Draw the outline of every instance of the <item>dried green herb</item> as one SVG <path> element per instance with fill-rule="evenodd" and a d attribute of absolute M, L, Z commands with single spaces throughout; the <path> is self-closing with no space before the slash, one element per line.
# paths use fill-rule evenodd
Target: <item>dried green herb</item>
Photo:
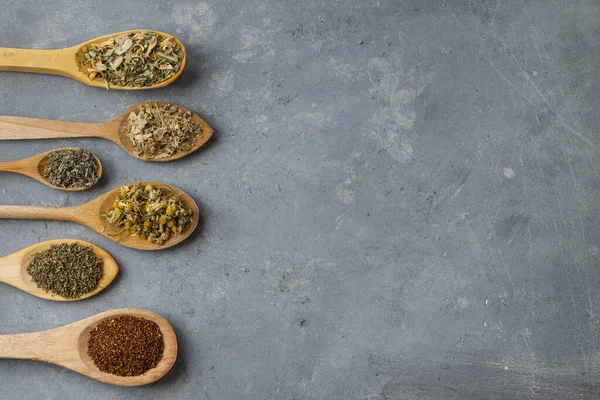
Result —
<path fill-rule="evenodd" d="M 126 87 L 137 87 L 150 86 L 164 81 L 177 73 L 181 67 L 181 63 L 183 59 L 183 50 L 173 38 L 166 38 L 152 32 L 142 31 L 137 33 L 124 34 L 101 43 L 87 45 L 82 48 L 83 57 L 80 63 L 80 68 L 85 69 L 90 80 L 104 80 L 107 88 L 111 85 Z"/>
<path fill-rule="evenodd" d="M 170 238 L 172 234 L 184 231 L 192 220 L 193 210 L 186 207 L 178 197 L 170 190 L 166 188 L 154 188 L 151 184 L 144 187 L 135 184 L 122 187 L 111 208 L 107 210 L 104 216 L 110 224 L 123 229 L 149 242 L 161 245 Z"/>
<path fill-rule="evenodd" d="M 98 181 L 99 177 L 97 174 L 98 166 L 97 162 L 93 154 L 87 150 L 79 149 L 63 149 L 65 150 L 54 151 L 50 152 L 48 161 L 44 169 L 44 176 L 55 186 L 63 188 L 86 187 L 91 187 Z"/>
<path fill-rule="evenodd" d="M 163 356 L 164 350 L 164 340 L 160 328 L 155 322 L 142 318 L 130 316 L 123 316 L 102 321 L 89 333 L 87 353 L 100 371 L 120 376 L 138 376 L 157 366 Z"/>
<path fill-rule="evenodd" d="M 131 112 L 128 117 L 128 128 L 127 135 L 131 139 L 135 154 L 139 157 L 150 159 L 157 159 L 169 157 L 176 153 L 190 150 L 196 143 L 198 136 L 202 133 L 203 125 L 194 121 L 192 114 L 188 111 L 183 112 L 178 106 L 170 104 L 159 106 L 155 103 L 154 105 L 145 104 L 138 107 L 137 111 Z"/>
<path fill-rule="evenodd" d="M 27 270 L 33 281 L 39 288 L 65 298 L 77 298 L 96 289 L 104 271 L 103 260 L 96 255 L 90 247 L 75 243 L 71 244 L 63 243 L 52 246 L 48 249 L 34 254 Z"/>

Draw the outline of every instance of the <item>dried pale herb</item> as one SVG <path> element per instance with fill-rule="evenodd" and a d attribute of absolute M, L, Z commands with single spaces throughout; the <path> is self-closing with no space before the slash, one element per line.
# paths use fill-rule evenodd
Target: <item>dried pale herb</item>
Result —
<path fill-rule="evenodd" d="M 96 289 L 104 271 L 104 261 L 96 255 L 90 247 L 75 243 L 71 244 L 63 243 L 52 246 L 48 249 L 34 254 L 28 266 L 27 271 L 36 285 L 42 289 L 65 298 L 78 298 Z"/>
<path fill-rule="evenodd" d="M 44 169 L 44 175 L 52 185 L 63 188 L 72 188 L 91 187 L 98 181 L 99 177 L 97 174 L 98 164 L 93 154 L 87 150 L 79 149 L 63 149 L 65 150 L 53 151 L 49 153 L 48 161 Z"/>
<path fill-rule="evenodd" d="M 202 133 L 203 125 L 194 121 L 192 114 L 188 111 L 183 112 L 177 105 L 167 104 L 159 107 L 156 103 L 153 105 L 145 104 L 138 107 L 137 111 L 131 112 L 128 117 L 128 128 L 127 135 L 131 139 L 135 154 L 139 157 L 150 159 L 157 159 L 169 157 L 176 153 L 190 150 L 196 143 L 198 136 Z"/>
<path fill-rule="evenodd" d="M 155 322 L 142 318 L 131 316 L 123 316 L 102 321 L 89 333 L 87 353 L 100 371 L 119 376 L 138 376 L 157 366 L 163 356 L 164 350 L 164 340 L 160 328 Z"/>
<path fill-rule="evenodd" d="M 172 234 L 183 232 L 192 221 L 193 210 L 185 206 L 182 202 L 169 188 L 155 188 L 151 185 L 141 186 L 134 184 L 122 187 L 111 208 L 107 210 L 104 216 L 109 223 L 117 227 L 121 227 L 126 231 L 149 242 L 161 245 L 170 238 Z"/>
<path fill-rule="evenodd" d="M 173 38 L 169 38 L 146 31 L 124 34 L 100 43 L 87 45 L 82 48 L 83 56 L 79 67 L 86 70 L 90 80 L 104 80 L 107 88 L 111 85 L 126 87 L 139 87 L 150 86 L 164 81 L 176 74 L 180 70 L 183 57 L 183 50 Z"/>

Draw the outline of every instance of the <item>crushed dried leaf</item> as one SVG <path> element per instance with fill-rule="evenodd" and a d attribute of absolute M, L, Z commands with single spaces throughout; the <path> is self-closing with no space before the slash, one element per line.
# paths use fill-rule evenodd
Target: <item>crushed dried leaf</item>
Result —
<path fill-rule="evenodd" d="M 150 86 L 164 81 L 176 74 L 180 70 L 183 57 L 183 50 L 173 38 L 166 38 L 149 31 L 139 31 L 141 32 L 124 34 L 100 43 L 83 46 L 82 50 L 83 56 L 80 62 L 80 68 L 86 71 L 90 80 L 104 80 L 107 88 L 111 85 L 125 87 L 139 87 Z"/>
<path fill-rule="evenodd" d="M 134 153 L 139 157 L 149 159 L 159 159 L 169 157 L 177 153 L 192 149 L 203 129 L 203 124 L 196 122 L 190 112 L 186 110 L 185 112 L 176 105 L 168 104 L 161 106 L 155 103 L 151 104 L 146 103 L 140 106 L 128 115 L 128 127 L 127 134 L 133 145 Z"/>

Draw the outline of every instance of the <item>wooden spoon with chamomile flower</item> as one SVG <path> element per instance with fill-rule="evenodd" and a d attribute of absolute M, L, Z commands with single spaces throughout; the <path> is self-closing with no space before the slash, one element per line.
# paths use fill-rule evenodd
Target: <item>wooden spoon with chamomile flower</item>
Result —
<path fill-rule="evenodd" d="M 199 209 L 196 203 L 188 194 L 177 188 L 158 182 L 139 182 L 134 185 L 144 188 L 150 187 L 167 191 L 180 200 L 185 209 L 190 211 L 186 218 L 189 222 L 179 231 L 172 234 L 161 244 L 149 241 L 109 222 L 106 215 L 121 198 L 122 188 L 115 189 L 90 202 L 77 206 L 61 207 L 0 205 L 0 219 L 18 219 L 53 220 L 74 222 L 85 226 L 113 241 L 124 246 L 141 250 L 161 250 L 176 245 L 189 237 L 197 227 L 199 215 Z"/>

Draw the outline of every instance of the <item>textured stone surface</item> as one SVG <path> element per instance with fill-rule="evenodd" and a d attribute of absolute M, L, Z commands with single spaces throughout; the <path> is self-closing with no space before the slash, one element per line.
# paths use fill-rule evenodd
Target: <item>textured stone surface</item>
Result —
<path fill-rule="evenodd" d="M 63 146 L 77 145 L 92 150 L 103 160 L 105 176 L 98 187 L 82 194 L 53 191 L 25 177 L 0 173 L 0 204 L 77 205 L 132 180 L 159 180 L 178 186 L 196 198 L 203 213 L 201 232 L 179 247 L 152 254 L 123 248 L 80 226 L 60 222 L 0 221 L 0 254 L 5 255 L 40 241 L 64 237 L 89 240 L 108 250 L 121 265 L 121 278 L 99 297 L 71 304 L 48 303 L 7 286 L 0 287 L 0 334 L 53 328 L 111 308 L 143 307 L 164 315 L 176 329 L 181 350 L 174 371 L 153 386 L 125 389 L 99 383 L 58 367 L 34 362 L 0 360 L 0 398 L 89 398 L 306 399 L 573 399 L 597 397 L 600 368 L 599 172 L 598 164 L 600 3 L 593 1 L 299 1 L 166 2 L 153 0 L 116 2 L 10 1 L 0 1 L 0 46 L 50 48 L 70 46 L 93 37 L 144 26 L 174 34 L 185 43 L 190 60 L 181 80 L 163 90 L 136 92 L 105 91 L 63 78 L 19 73 L 0 72 L 0 114 L 95 122 L 109 119 L 144 100 L 172 101 L 200 113 L 216 130 L 215 138 L 204 151 L 176 163 L 150 164 L 133 159 L 110 142 L 92 139 L 0 143 L 0 160 L 18 159 Z"/>

